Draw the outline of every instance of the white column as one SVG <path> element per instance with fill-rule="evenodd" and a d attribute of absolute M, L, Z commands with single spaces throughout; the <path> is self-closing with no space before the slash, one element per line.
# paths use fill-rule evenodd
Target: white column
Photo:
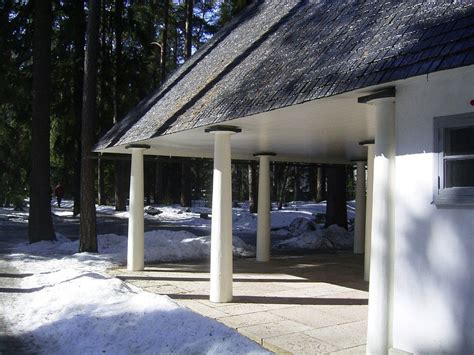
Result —
<path fill-rule="evenodd" d="M 375 126 L 376 124 L 373 193 L 373 204 L 370 273 L 367 348 L 367 354 L 386 354 L 391 344 L 392 271 L 393 229 L 394 210 L 393 205 L 393 198 L 395 147 L 395 106 L 392 98 L 373 99 L 370 103 L 375 105 Z"/>
<path fill-rule="evenodd" d="M 127 261 L 127 270 L 134 271 L 144 270 L 144 188 L 143 159 L 143 151 L 148 147 L 143 145 L 131 145 L 126 148 L 131 149 L 131 170 L 130 185 L 129 208 L 128 238 Z"/>
<path fill-rule="evenodd" d="M 269 153 L 254 154 L 259 157 L 259 172 L 258 195 L 258 214 L 257 227 L 256 260 L 259 262 L 268 262 L 270 258 L 271 241 L 270 237 L 271 217 L 270 185 L 270 156 L 275 154 Z"/>
<path fill-rule="evenodd" d="M 232 244 L 232 201 L 231 178 L 231 152 L 230 139 L 231 135 L 237 131 L 230 128 L 226 130 L 222 127 L 215 127 L 205 131 L 215 133 L 214 158 L 212 210 L 211 241 L 210 289 L 210 301 L 215 302 L 228 302 L 232 301 L 232 279 L 233 275 Z"/>
<path fill-rule="evenodd" d="M 356 194 L 355 216 L 354 237 L 354 254 L 362 254 L 364 251 L 365 225 L 366 202 L 365 173 L 365 162 L 361 161 L 356 162 L 357 169 Z"/>
<path fill-rule="evenodd" d="M 374 143 L 366 144 L 368 149 L 367 162 L 367 188 L 366 209 L 365 232 L 365 242 L 364 265 L 364 280 L 369 282 L 370 268 L 371 240 L 372 228 L 372 216 L 373 194 L 373 176 L 374 154 Z"/>

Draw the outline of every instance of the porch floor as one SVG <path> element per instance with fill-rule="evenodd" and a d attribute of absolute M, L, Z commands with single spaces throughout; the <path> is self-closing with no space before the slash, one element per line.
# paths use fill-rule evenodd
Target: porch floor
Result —
<path fill-rule="evenodd" d="M 147 265 L 143 272 L 130 272 L 125 269 L 110 270 L 111 274 L 134 285 L 153 293 L 167 295 L 180 304 L 198 313 L 218 321 L 234 329 L 272 351 L 279 353 L 313 354 L 318 353 L 356 354 L 365 352 L 368 304 L 368 283 L 363 280 L 363 257 L 345 253 L 304 256 L 281 256 L 273 257 L 270 263 L 258 263 L 253 259 L 234 259 L 234 302 L 217 304 L 209 301 L 209 264 L 200 262 L 192 263 Z"/>

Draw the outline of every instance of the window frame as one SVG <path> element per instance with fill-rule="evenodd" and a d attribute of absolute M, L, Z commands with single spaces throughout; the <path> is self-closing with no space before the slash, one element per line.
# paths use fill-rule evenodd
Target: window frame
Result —
<path fill-rule="evenodd" d="M 446 178 L 445 169 L 445 161 L 461 160 L 467 158 L 474 158 L 474 154 L 467 154 L 451 156 L 447 158 L 444 154 L 446 141 L 445 132 L 446 128 L 467 127 L 474 126 L 474 112 L 462 114 L 436 117 L 434 119 L 434 138 L 435 160 L 435 167 L 433 197 L 433 203 L 441 206 L 445 205 L 450 206 L 462 205 L 469 206 L 474 206 L 474 187 L 454 187 L 444 188 Z"/>

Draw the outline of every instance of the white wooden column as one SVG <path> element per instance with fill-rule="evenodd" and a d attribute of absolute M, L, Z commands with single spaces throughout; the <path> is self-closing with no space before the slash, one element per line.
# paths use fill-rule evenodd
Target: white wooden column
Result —
<path fill-rule="evenodd" d="M 365 223 L 365 241 L 364 250 L 364 280 L 369 282 L 370 268 L 371 240 L 372 228 L 372 216 L 373 194 L 373 176 L 374 154 L 374 140 L 361 142 L 359 144 L 368 147 L 367 160 L 367 186 Z"/>
<path fill-rule="evenodd" d="M 371 262 L 369 292 L 368 328 L 367 337 L 367 354 L 387 354 L 391 344 L 392 317 L 391 313 L 393 292 L 392 286 L 393 282 L 393 234 L 394 212 L 394 177 L 395 171 L 394 167 L 395 159 L 395 117 L 394 90 L 387 90 L 379 94 L 372 95 L 366 102 L 375 106 L 375 140 L 374 155 L 373 202 L 371 250 Z"/>
<path fill-rule="evenodd" d="M 131 150 L 131 168 L 130 185 L 129 208 L 128 238 L 127 257 L 127 270 L 134 271 L 139 271 L 144 269 L 144 180 L 143 151 L 150 147 L 146 145 L 133 144 L 126 147 Z"/>
<path fill-rule="evenodd" d="M 366 203 L 366 194 L 365 171 L 365 161 L 357 161 L 356 164 L 357 169 L 356 194 L 355 216 L 354 237 L 354 254 L 360 254 L 364 253 L 365 225 Z"/>
<path fill-rule="evenodd" d="M 256 255 L 256 260 L 259 262 L 266 262 L 270 261 L 271 240 L 270 236 L 271 222 L 270 170 L 270 156 L 274 156 L 274 153 L 264 152 L 266 153 L 258 153 L 254 155 L 259 157 L 259 169 L 258 192 L 258 209 L 257 232 Z"/>
<path fill-rule="evenodd" d="M 229 126 L 217 126 L 206 129 L 206 132 L 211 132 L 215 134 L 214 151 L 214 161 L 212 203 L 211 246 L 210 285 L 210 301 L 221 303 L 232 301 L 233 261 L 232 256 L 232 199 L 231 176 L 231 151 L 230 138 L 233 133 L 240 132 L 240 129 Z"/>

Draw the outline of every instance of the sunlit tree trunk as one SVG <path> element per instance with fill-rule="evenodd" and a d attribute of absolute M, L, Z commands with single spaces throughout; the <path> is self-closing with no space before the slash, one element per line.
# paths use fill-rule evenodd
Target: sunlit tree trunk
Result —
<path fill-rule="evenodd" d="M 285 193 L 287 188 L 288 180 L 288 174 L 290 169 L 287 165 L 282 168 L 282 176 L 279 193 L 278 200 L 278 208 L 280 211 L 283 207 L 283 205 L 285 198 Z"/>
<path fill-rule="evenodd" d="M 257 182 L 258 184 L 256 168 L 254 161 L 248 165 L 248 177 L 249 199 L 249 209 L 251 213 L 257 213 L 258 207 L 258 193 Z"/>
<path fill-rule="evenodd" d="M 81 189 L 80 230 L 80 239 L 79 252 L 97 252 L 96 219 L 94 185 L 95 175 L 94 162 L 91 153 L 95 140 L 95 128 L 97 115 L 96 108 L 97 84 L 97 61 L 99 42 L 100 0 L 89 0 L 89 11 L 87 27 L 87 36 L 84 71 L 84 85 L 82 119 L 82 130 Z"/>

